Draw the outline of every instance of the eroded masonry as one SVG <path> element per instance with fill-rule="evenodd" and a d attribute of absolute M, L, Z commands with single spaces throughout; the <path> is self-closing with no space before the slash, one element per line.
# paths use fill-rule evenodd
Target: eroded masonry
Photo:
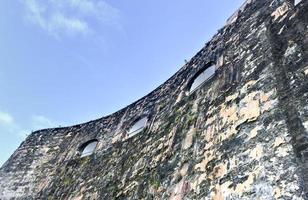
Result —
<path fill-rule="evenodd" d="M 106 117 L 70 127 L 41 130 L 31 134 L 0 169 L 0 199 L 141 199 L 212 199 L 217 200 L 234 199 L 308 199 L 308 34 L 308 0 L 249 0 L 230 18 L 225 26 L 188 62 L 172 77 L 148 95 L 118 112 Z"/>

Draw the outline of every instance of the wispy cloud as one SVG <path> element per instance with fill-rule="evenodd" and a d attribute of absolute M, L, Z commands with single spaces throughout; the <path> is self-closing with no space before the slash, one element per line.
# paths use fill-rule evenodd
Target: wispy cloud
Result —
<path fill-rule="evenodd" d="M 38 26 L 45 31 L 47 31 L 51 35 L 58 37 L 65 35 L 74 35 L 78 34 L 87 35 L 91 33 L 95 33 L 95 26 L 100 25 L 106 25 L 119 26 L 119 18 L 120 14 L 119 10 L 110 5 L 102 0 L 47 0 L 43 1 L 37 0 L 22 0 L 25 7 L 26 13 L 26 17 L 29 21 Z"/>
<path fill-rule="evenodd" d="M 6 112 L 0 111 L 0 134 L 3 135 L 15 135 L 23 139 L 33 131 L 42 129 L 56 127 L 60 124 L 44 116 L 40 115 L 31 115 L 30 120 L 27 125 L 23 125 L 14 119 L 12 115 L 11 114 Z"/>
<path fill-rule="evenodd" d="M 17 146 L 14 146 L 22 142 L 27 136 L 31 134 L 32 131 L 47 128 L 55 127 L 59 124 L 52 120 L 44 116 L 40 115 L 33 115 L 27 120 L 26 124 L 19 121 L 18 118 L 14 118 L 13 115 L 8 112 L 3 112 L 5 111 L 0 110 L 0 139 L 1 137 L 0 144 L 0 168 L 12 153 Z"/>
<path fill-rule="evenodd" d="M 0 110 L 0 125 L 12 125 L 14 121 L 13 117 L 8 113 L 6 112 L 1 112 Z"/>
<path fill-rule="evenodd" d="M 52 120 L 44 116 L 40 115 L 33 115 L 31 120 L 32 122 L 32 128 L 36 130 L 47 128 L 51 128 L 57 126 L 58 126 L 58 124 Z"/>

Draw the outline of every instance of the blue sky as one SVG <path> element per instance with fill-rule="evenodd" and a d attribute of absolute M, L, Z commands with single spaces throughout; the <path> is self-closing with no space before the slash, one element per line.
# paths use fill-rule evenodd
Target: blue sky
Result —
<path fill-rule="evenodd" d="M 4 163 L 31 131 L 50 127 L 67 126 L 95 119 L 112 113 L 137 100 L 151 91 L 161 84 L 183 66 L 184 60 L 188 60 L 202 48 L 205 43 L 216 33 L 218 29 L 223 27 L 228 17 L 242 4 L 243 0 L 228 1 L 224 0 L 161 0 L 149 1 L 133 0 L 129 1 L 79 0 L 1 0 L 0 5 L 0 137 L 0 166 Z"/>

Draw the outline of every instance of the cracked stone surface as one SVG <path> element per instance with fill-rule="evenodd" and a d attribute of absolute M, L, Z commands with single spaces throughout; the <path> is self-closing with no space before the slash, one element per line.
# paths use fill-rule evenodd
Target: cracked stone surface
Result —
<path fill-rule="evenodd" d="M 232 200 L 265 199 L 308 199 L 308 30 L 308 1 L 297 1 L 295 6 L 293 0 L 248 0 L 228 21 L 226 25 L 188 62 L 174 75 L 151 93 L 123 109 L 111 115 L 82 124 L 69 127 L 40 130 L 31 134 L 0 169 L 0 199 L 107 199 L 169 199 L 174 200 L 195 199 Z M 198 71 L 211 62 L 216 63 L 217 68 L 214 76 L 190 95 L 188 86 Z M 135 121 L 143 117 L 148 117 L 148 123 L 143 131 L 132 137 L 127 137 L 127 132 Z M 94 154 L 80 158 L 79 148 L 83 143 L 97 138 L 98 143 Z"/>

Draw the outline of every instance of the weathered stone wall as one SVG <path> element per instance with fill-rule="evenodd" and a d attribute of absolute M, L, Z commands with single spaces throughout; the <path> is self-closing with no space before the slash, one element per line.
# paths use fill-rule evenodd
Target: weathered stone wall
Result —
<path fill-rule="evenodd" d="M 86 123 L 70 127 L 43 130 L 35 132 L 26 139 L 0 170 L 0 199 L 183 199 L 308 199 L 308 81 L 308 30 L 308 2 L 303 0 L 294 7 L 292 1 L 274 0 L 249 0 L 228 21 L 227 25 L 216 34 L 197 55 L 161 86 L 145 97 L 112 115 Z M 192 79 L 198 71 L 211 62 L 216 63 L 217 69 L 215 76 L 189 96 L 187 91 Z M 143 116 L 149 116 L 149 122 L 146 129 L 134 137 L 127 137 L 126 132 L 135 120 Z M 77 152 L 81 144 L 92 139 L 98 139 L 99 143 L 94 154 L 81 158 Z"/>

